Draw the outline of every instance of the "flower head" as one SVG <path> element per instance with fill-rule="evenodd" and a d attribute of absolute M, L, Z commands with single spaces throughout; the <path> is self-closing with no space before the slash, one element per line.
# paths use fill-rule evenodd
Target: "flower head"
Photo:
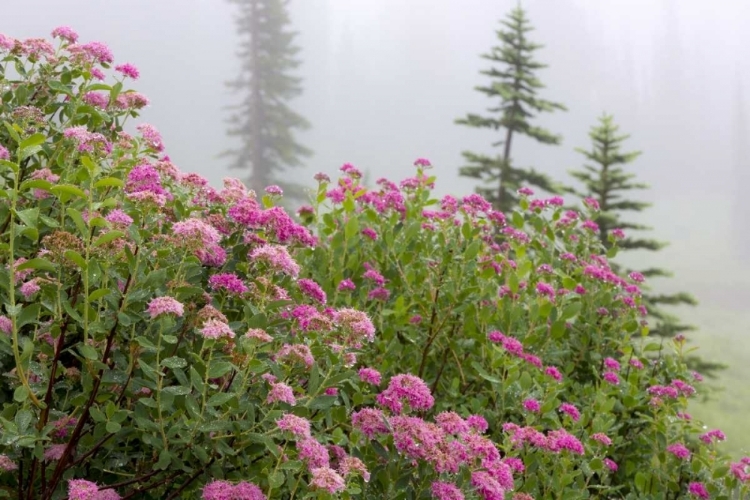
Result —
<path fill-rule="evenodd" d="M 184 305 L 172 297 L 167 296 L 163 296 L 152 299 L 149 303 L 147 310 L 152 319 L 164 314 L 171 314 L 181 318 L 184 313 Z"/>

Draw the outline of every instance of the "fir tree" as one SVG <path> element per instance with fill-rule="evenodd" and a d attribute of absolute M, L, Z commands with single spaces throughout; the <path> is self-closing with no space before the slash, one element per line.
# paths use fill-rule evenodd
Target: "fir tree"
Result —
<path fill-rule="evenodd" d="M 628 212 L 641 212 L 652 204 L 631 199 L 627 196 L 630 191 L 647 189 L 648 185 L 635 181 L 636 176 L 625 168 L 640 156 L 640 151 L 623 152 L 620 147 L 630 136 L 619 133 L 612 116 L 604 114 L 599 120 L 599 124 L 591 128 L 589 135 L 592 141 L 591 150 L 577 149 L 588 161 L 581 170 L 570 173 L 584 185 L 581 191 L 567 189 L 582 198 L 593 198 L 599 206 L 596 222 L 599 227 L 599 240 L 609 250 L 617 242 L 618 249 L 627 251 L 632 250 L 658 251 L 667 244 L 653 239 L 630 236 L 630 232 L 650 230 L 648 226 L 623 220 L 623 215 Z M 688 293 L 665 294 L 654 294 L 645 289 L 641 300 L 649 312 L 652 333 L 664 337 L 671 337 L 678 333 L 696 329 L 691 325 L 684 324 L 676 317 L 659 306 L 697 305 L 696 300 Z M 690 364 L 706 373 L 722 367 L 717 364 L 707 363 L 693 356 Z M 672 276 L 667 270 L 651 268 L 639 272 L 646 277 Z M 618 239 L 613 230 L 624 230 L 626 237 Z M 618 271 L 620 266 L 613 264 Z"/>
<path fill-rule="evenodd" d="M 287 181 L 281 175 L 287 168 L 301 166 L 303 157 L 311 156 L 311 151 L 297 142 L 293 131 L 309 128 L 309 123 L 287 105 L 288 101 L 302 92 L 301 80 L 290 73 L 301 64 L 295 57 L 299 50 L 293 43 L 296 33 L 287 30 L 290 20 L 287 11 L 288 0 L 228 0 L 239 8 L 236 24 L 241 40 L 238 55 L 242 61 L 240 75 L 234 80 L 227 83 L 228 87 L 243 94 L 243 100 L 235 106 L 229 120 L 228 135 L 240 137 L 241 146 L 223 154 L 233 158 L 229 168 L 249 170 L 248 182 L 250 187 L 260 192 L 270 184 L 280 184 L 285 190 L 285 197 L 300 198 L 303 194 L 302 186 Z"/>
<path fill-rule="evenodd" d="M 506 19 L 501 21 L 503 27 L 496 32 L 501 44 L 481 57 L 498 64 L 480 73 L 491 77 L 490 85 L 475 87 L 478 91 L 497 101 L 497 105 L 488 109 L 489 116 L 470 114 L 455 123 L 478 128 L 488 128 L 500 132 L 500 138 L 493 146 L 502 146 L 502 154 L 491 156 L 468 152 L 462 153 L 469 164 L 460 169 L 460 175 L 483 180 L 485 185 L 476 189 L 498 210 L 509 211 L 517 201 L 517 189 L 528 183 L 554 193 L 555 188 L 548 177 L 532 169 L 514 167 L 511 150 L 515 135 L 524 135 L 544 144 L 560 144 L 561 137 L 534 125 L 530 121 L 536 114 L 566 109 L 563 105 L 539 98 L 536 93 L 544 87 L 535 75 L 536 71 L 547 66 L 533 59 L 534 53 L 543 46 L 528 41 L 527 34 L 533 30 L 523 10 L 519 7 L 510 12 Z"/>

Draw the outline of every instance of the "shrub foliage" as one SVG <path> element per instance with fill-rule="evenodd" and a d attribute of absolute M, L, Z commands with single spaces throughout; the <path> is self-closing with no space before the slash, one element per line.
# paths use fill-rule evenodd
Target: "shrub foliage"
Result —
<path fill-rule="evenodd" d="M 561 198 L 538 199 L 522 188 L 519 209 L 503 215 L 478 195 L 435 199 L 427 160 L 417 160 L 415 176 L 397 184 L 383 179 L 373 191 L 361 186 L 359 170 L 347 164 L 336 183 L 319 174 L 316 204 L 300 210 L 301 226 L 277 205 L 281 190 L 271 185 L 261 197 L 231 178 L 218 190 L 198 175 L 180 172 L 169 160 L 157 129 L 139 122 L 133 136 L 123 128 L 148 100 L 125 86 L 139 74 L 131 64 L 114 65 L 114 83 L 104 83 L 114 58 L 105 44 L 80 42 L 70 28 L 57 28 L 55 46 L 42 39 L 16 40 L 0 34 L 0 303 L 0 366 L 0 496 L 31 499 L 203 498 L 207 500 L 281 498 L 681 498 L 728 498 L 747 485 L 750 459 L 730 465 L 718 452 L 721 431 L 706 431 L 683 411 L 698 379 L 684 365 L 682 341 L 649 342 L 637 274 L 620 277 L 611 268 L 590 222 L 593 210 L 563 211 Z"/>

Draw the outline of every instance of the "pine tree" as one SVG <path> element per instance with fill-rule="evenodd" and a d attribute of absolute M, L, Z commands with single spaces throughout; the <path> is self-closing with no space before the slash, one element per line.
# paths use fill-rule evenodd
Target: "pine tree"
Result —
<path fill-rule="evenodd" d="M 566 109 L 563 105 L 537 97 L 538 90 L 544 87 L 535 75 L 536 71 L 547 66 L 534 60 L 534 52 L 543 46 L 528 41 L 527 34 L 533 30 L 523 10 L 518 6 L 501 23 L 504 27 L 496 32 L 501 43 L 482 57 L 499 65 L 480 72 L 492 78 L 489 85 L 476 87 L 477 90 L 498 101 L 498 105 L 487 110 L 492 115 L 488 116 L 469 114 L 455 123 L 478 128 L 487 128 L 501 132 L 501 139 L 491 145 L 502 146 L 502 154 L 491 156 L 464 151 L 463 155 L 469 164 L 460 169 L 460 175 L 483 180 L 485 186 L 476 188 L 497 210 L 508 211 L 514 206 L 517 200 L 516 190 L 527 183 L 551 192 L 556 190 L 549 177 L 534 170 L 515 167 L 510 153 L 515 135 L 524 135 L 544 144 L 560 144 L 561 137 L 539 127 L 532 125 L 530 121 L 536 114 Z"/>
<path fill-rule="evenodd" d="M 226 83 L 229 88 L 245 95 L 240 103 L 232 107 L 233 111 L 229 119 L 228 135 L 240 137 L 241 147 L 224 152 L 224 156 L 233 157 L 229 168 L 250 170 L 248 181 L 250 187 L 260 192 L 270 184 L 279 184 L 284 188 L 286 197 L 299 198 L 303 195 L 302 186 L 288 181 L 280 175 L 288 168 L 300 166 L 303 158 L 311 155 L 311 151 L 297 142 L 293 131 L 309 128 L 309 123 L 287 105 L 288 101 L 302 92 L 301 79 L 292 75 L 291 71 L 298 67 L 300 63 L 295 57 L 299 50 L 293 43 L 296 33 L 287 30 L 290 20 L 287 11 L 288 0 L 228 0 L 239 8 L 236 24 L 241 40 L 238 55 L 242 61 L 240 75 L 234 80 Z"/>
<path fill-rule="evenodd" d="M 622 152 L 622 143 L 631 136 L 619 134 L 619 127 L 614 124 L 613 116 L 604 114 L 599 120 L 599 124 L 591 128 L 589 135 L 592 141 L 591 150 L 577 149 L 590 162 L 581 169 L 570 173 L 584 185 L 580 192 L 569 187 L 568 191 L 582 198 L 593 198 L 600 205 L 596 221 L 599 228 L 599 238 L 606 249 L 612 248 L 616 240 L 613 230 L 620 229 L 626 232 L 651 230 L 648 226 L 623 220 L 623 215 L 628 212 L 641 212 L 652 204 L 626 198 L 628 191 L 648 189 L 648 185 L 635 181 L 636 176 L 625 168 L 640 156 L 641 152 Z M 654 294 L 645 289 L 642 298 L 651 318 L 651 332 L 662 337 L 671 337 L 676 334 L 696 329 L 691 325 L 683 324 L 677 317 L 663 310 L 660 306 L 697 305 L 696 300 L 688 293 L 665 294 Z M 638 250 L 657 251 L 667 244 L 653 239 L 626 236 L 616 242 L 619 250 Z M 706 373 L 720 369 L 721 365 L 705 362 L 694 356 L 690 360 L 692 366 Z M 646 277 L 668 277 L 672 274 L 660 268 L 650 268 L 639 272 Z M 619 266 L 614 263 L 614 268 L 619 270 Z"/>

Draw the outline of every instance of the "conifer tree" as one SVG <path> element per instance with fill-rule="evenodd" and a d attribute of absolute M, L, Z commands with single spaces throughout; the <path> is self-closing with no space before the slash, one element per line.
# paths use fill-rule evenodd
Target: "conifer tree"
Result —
<path fill-rule="evenodd" d="M 583 190 L 567 189 L 582 198 L 592 198 L 598 203 L 599 209 L 596 222 L 599 227 L 599 238 L 606 249 L 611 249 L 616 239 L 619 250 L 638 250 L 657 251 L 667 244 L 653 239 L 631 236 L 629 232 L 651 230 L 648 226 L 623 220 L 624 214 L 628 212 L 641 212 L 652 204 L 627 198 L 629 191 L 647 189 L 648 185 L 635 181 L 636 175 L 625 169 L 642 154 L 638 151 L 626 152 L 621 151 L 622 143 L 631 136 L 621 134 L 611 115 L 604 114 L 596 125 L 591 128 L 589 135 L 592 141 L 591 150 L 577 149 L 588 161 L 581 170 L 570 173 L 583 184 Z M 671 337 L 678 333 L 696 329 L 691 325 L 683 324 L 677 317 L 664 310 L 659 306 L 697 305 L 696 300 L 688 293 L 665 294 L 654 294 L 645 289 L 642 298 L 651 318 L 651 333 L 665 337 Z M 721 365 L 704 362 L 693 355 L 691 364 L 705 373 L 719 369 Z M 672 276 L 668 271 L 656 267 L 639 271 L 645 277 Z M 623 230 L 626 236 L 618 238 L 613 231 Z"/>
<path fill-rule="evenodd" d="M 482 180 L 485 185 L 477 188 L 477 192 L 483 195 L 498 210 L 509 211 L 517 200 L 517 188 L 530 184 L 552 192 L 556 189 L 548 177 L 532 169 L 515 167 L 511 153 L 513 140 L 517 135 L 524 135 L 544 144 L 560 144 L 561 137 L 531 123 L 531 118 L 540 113 L 567 109 L 561 104 L 542 99 L 537 96 L 538 91 L 544 87 L 534 73 L 547 66 L 534 60 L 534 53 L 543 46 L 528 40 L 527 35 L 532 29 L 523 9 L 519 7 L 509 13 L 506 19 L 501 21 L 502 27 L 496 33 L 501 43 L 482 57 L 497 64 L 481 73 L 492 78 L 488 85 L 475 88 L 498 103 L 487 110 L 490 114 L 485 116 L 470 114 L 455 123 L 478 128 L 488 128 L 499 132 L 498 140 L 493 146 L 502 146 L 501 153 L 493 156 L 467 152 L 462 153 L 469 164 L 460 169 L 460 175 Z"/>
<path fill-rule="evenodd" d="M 310 123 L 290 108 L 287 102 L 302 92 L 301 79 L 291 73 L 300 63 L 295 57 L 300 49 L 293 44 L 296 33 L 287 30 L 290 21 L 287 9 L 288 0 L 228 0 L 238 6 L 239 13 L 236 19 L 236 26 L 241 39 L 238 55 L 241 60 L 241 71 L 236 79 L 227 83 L 229 88 L 243 95 L 242 101 L 233 107 L 233 112 L 229 118 L 229 136 L 239 136 L 241 143 L 238 148 L 227 151 L 223 154 L 232 158 L 230 168 L 249 170 L 248 182 L 250 187 L 260 192 L 270 184 L 280 184 L 285 191 L 285 197 L 300 198 L 303 194 L 302 187 L 283 178 L 282 174 L 287 168 L 300 166 L 303 158 L 311 155 L 311 151 L 297 142 L 294 131 L 307 129 Z"/>

